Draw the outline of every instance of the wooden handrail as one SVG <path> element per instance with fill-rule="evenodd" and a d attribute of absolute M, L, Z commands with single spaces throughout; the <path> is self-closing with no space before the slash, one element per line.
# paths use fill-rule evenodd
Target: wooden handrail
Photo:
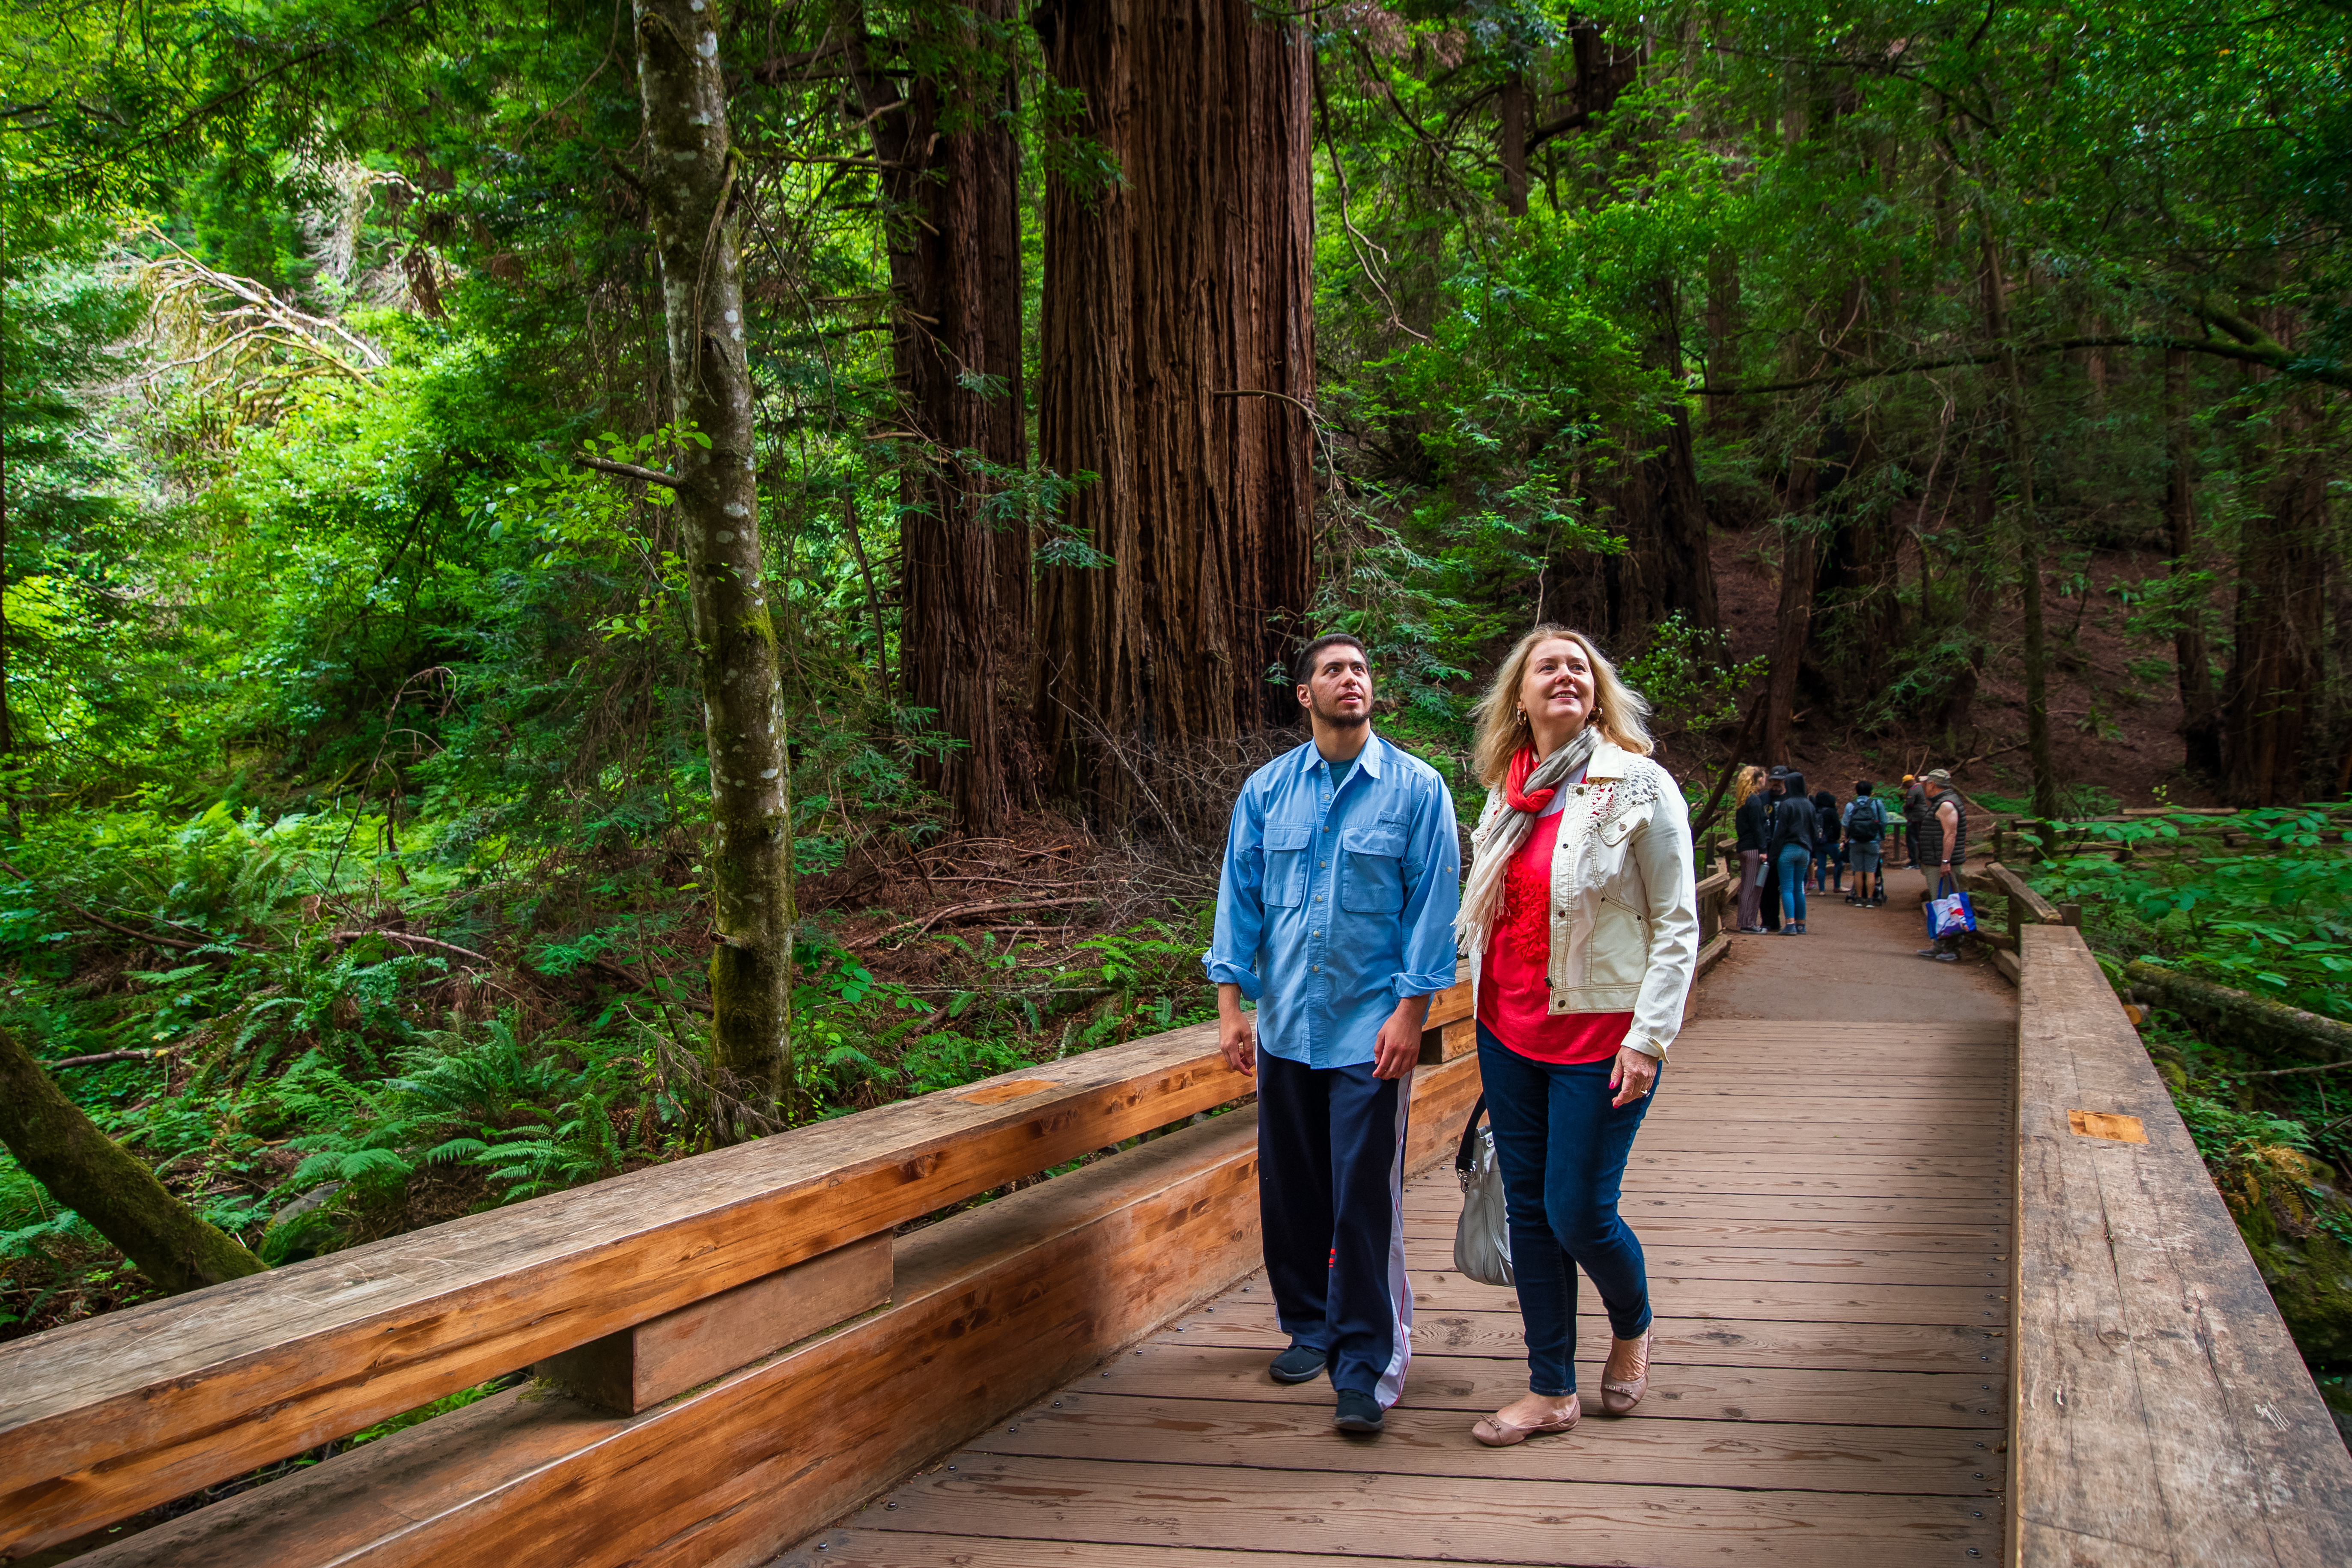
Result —
<path fill-rule="evenodd" d="M 2039 894 L 2011 868 L 1996 861 L 1985 867 L 1982 874 L 1997 890 L 2007 895 L 2011 901 L 2012 925 L 2033 923 L 2054 925 L 2065 923 L 2061 912 Z"/>
<path fill-rule="evenodd" d="M 1215 1026 L 1198 1025 L 484 1213 L 0 1345 L 0 1554 L 20 1555 L 331 1440 L 488 1379 L 703 1300 L 979 1194 L 1240 1098 L 1253 1087 L 1217 1055 Z M 1433 1001 L 1432 1030 L 1468 1016 L 1468 985 L 1459 984 Z"/>
<path fill-rule="evenodd" d="M 2077 930 L 2044 922 L 2019 928 L 2022 959 L 2015 1131 L 2019 1158 L 2012 1296 L 2011 1560 L 2026 1568 L 2058 1568 L 2084 1563 L 2337 1564 L 2352 1562 L 2352 1460 L 2159 1075 Z"/>

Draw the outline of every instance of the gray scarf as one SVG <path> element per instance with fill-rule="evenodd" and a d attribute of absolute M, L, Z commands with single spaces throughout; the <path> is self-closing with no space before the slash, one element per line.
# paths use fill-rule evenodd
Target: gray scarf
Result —
<path fill-rule="evenodd" d="M 1487 946 L 1495 921 L 1499 917 L 1507 866 L 1532 832 L 1538 816 L 1507 806 L 1477 843 L 1456 926 L 1458 941 L 1464 952 L 1482 952 Z M 1559 788 L 1570 776 L 1587 766 L 1601 737 L 1598 727 L 1588 724 L 1537 766 L 1522 787 L 1524 793 Z"/>

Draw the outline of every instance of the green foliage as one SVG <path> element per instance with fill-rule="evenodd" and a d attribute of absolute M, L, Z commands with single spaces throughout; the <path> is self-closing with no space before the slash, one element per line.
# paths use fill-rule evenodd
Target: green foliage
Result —
<path fill-rule="evenodd" d="M 2295 808 L 2251 811 L 2228 818 L 2181 816 L 2053 824 L 2053 859 L 2034 879 L 2040 890 L 2102 911 L 2101 945 L 2175 963 L 2218 983 L 2265 994 L 2305 1010 L 2352 1020 L 2352 855 L 2344 848 L 2345 836 L 2320 812 Z M 2232 852 L 2213 841 L 2224 832 L 2248 836 L 2252 841 L 2244 852 Z M 2078 852 L 2094 843 L 2128 849 L 2126 859 Z"/>

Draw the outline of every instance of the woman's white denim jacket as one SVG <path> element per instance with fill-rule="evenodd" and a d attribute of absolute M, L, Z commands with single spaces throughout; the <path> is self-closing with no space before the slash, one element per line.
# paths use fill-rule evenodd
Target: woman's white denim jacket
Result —
<path fill-rule="evenodd" d="M 1660 764 L 1601 741 L 1597 746 L 1581 784 L 1568 786 L 1553 854 L 1549 975 L 1550 1013 L 1633 1011 L 1626 1046 L 1664 1060 L 1679 1030 L 1686 995 L 1694 979 L 1698 943 L 1695 867 L 1687 809 L 1677 783 Z M 1474 858 L 1507 808 L 1502 787 L 1491 788 L 1472 841 Z M 1475 1003 L 1485 952 L 1475 946 L 1468 952 Z"/>

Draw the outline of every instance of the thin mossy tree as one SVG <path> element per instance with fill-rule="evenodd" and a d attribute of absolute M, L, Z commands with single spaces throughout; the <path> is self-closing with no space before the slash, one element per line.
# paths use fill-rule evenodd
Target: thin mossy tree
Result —
<path fill-rule="evenodd" d="M 91 1225 L 160 1288 L 173 1295 L 262 1271 L 265 1263 L 230 1236 L 207 1222 L 165 1187 L 145 1163 L 106 1135 L 58 1087 L 12 1031 L 0 1028 L 0 1139 L 19 1165 L 39 1181 L 51 1196 Z"/>
<path fill-rule="evenodd" d="M 711 789 L 713 927 L 710 968 L 715 1126 L 724 1140 L 752 1138 L 791 1115 L 790 964 L 794 931 L 787 724 L 759 523 L 753 404 L 740 245 L 737 179 L 716 0 L 635 0 L 635 44 L 648 164 L 642 186 L 658 257 L 676 452 L 668 473 L 591 461 L 671 489 L 689 587 L 692 637 L 703 705 Z"/>

